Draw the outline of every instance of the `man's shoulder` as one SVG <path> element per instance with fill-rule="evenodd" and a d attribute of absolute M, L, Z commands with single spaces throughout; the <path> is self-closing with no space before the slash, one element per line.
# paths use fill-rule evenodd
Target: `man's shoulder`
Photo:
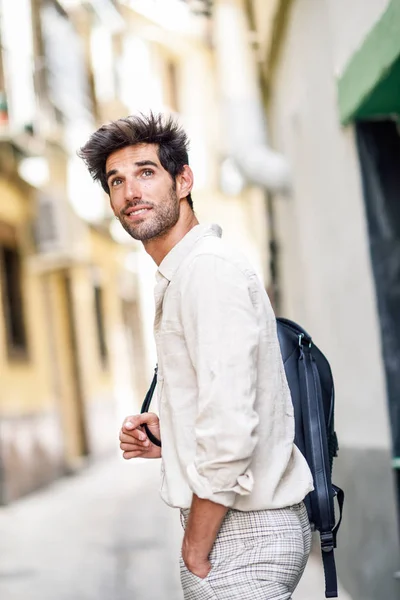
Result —
<path fill-rule="evenodd" d="M 197 265 L 200 269 L 205 264 L 211 265 L 214 261 L 230 270 L 236 270 L 246 276 L 249 277 L 256 275 L 256 271 L 246 256 L 238 249 L 218 237 L 209 235 L 211 236 L 205 236 L 198 241 L 188 255 L 184 267 L 193 271 Z"/>

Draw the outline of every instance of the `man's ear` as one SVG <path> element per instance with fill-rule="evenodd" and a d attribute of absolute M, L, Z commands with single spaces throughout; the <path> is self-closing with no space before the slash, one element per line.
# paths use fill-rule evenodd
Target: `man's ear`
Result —
<path fill-rule="evenodd" d="M 193 188 L 194 178 L 193 173 L 189 165 L 185 165 L 182 171 L 176 178 L 177 185 L 176 190 L 179 200 L 185 198 L 189 195 Z"/>

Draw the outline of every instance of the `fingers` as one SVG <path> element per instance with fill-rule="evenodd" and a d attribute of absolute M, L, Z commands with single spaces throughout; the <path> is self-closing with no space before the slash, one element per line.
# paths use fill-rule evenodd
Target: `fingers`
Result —
<path fill-rule="evenodd" d="M 128 433 L 127 433 L 123 430 L 120 431 L 119 438 L 121 442 L 124 441 L 132 443 L 136 443 L 143 442 L 147 439 L 147 437 L 145 433 L 137 429 L 133 431 Z"/>
<path fill-rule="evenodd" d="M 141 442 L 142 443 L 148 441 L 148 437 L 147 437 L 146 433 L 138 429 L 136 429 L 131 432 L 127 433 L 123 430 L 120 431 L 119 438 L 120 442 L 135 443 Z"/>
<path fill-rule="evenodd" d="M 150 443 L 146 434 L 142 429 L 141 425 L 138 422 L 138 417 L 128 417 L 124 422 L 120 431 L 119 438 L 121 442 L 131 443 L 136 442 L 141 442 L 147 447 Z"/>
<path fill-rule="evenodd" d="M 157 415 L 153 413 L 144 413 L 140 415 L 130 416 L 125 419 L 119 434 L 120 448 L 122 450 L 124 459 L 129 459 L 139 457 L 150 457 L 153 447 L 148 437 L 143 428 L 143 424 L 145 424 L 156 426 L 159 424 L 159 419 Z"/>
<path fill-rule="evenodd" d="M 145 453 L 149 448 L 134 444 L 120 444 L 120 449 L 124 452 L 136 452 Z"/>
<path fill-rule="evenodd" d="M 122 455 L 125 460 L 133 459 L 134 458 L 143 457 L 144 455 L 143 451 L 127 451 L 122 453 L 124 454 Z"/>
<path fill-rule="evenodd" d="M 130 416 L 125 419 L 122 425 L 122 430 L 126 432 L 130 432 L 139 427 L 142 425 L 141 419 L 141 415 L 137 415 L 135 416 Z"/>
<path fill-rule="evenodd" d="M 148 453 L 150 448 L 150 443 L 148 439 L 144 442 L 132 442 L 132 437 L 130 442 L 124 441 L 120 443 L 120 449 L 122 450 L 124 458 L 132 458 L 138 456 L 144 456 Z M 125 436 L 128 438 L 129 440 L 129 436 Z"/>
<path fill-rule="evenodd" d="M 120 440 L 120 450 L 127 452 L 137 452 L 144 453 L 149 450 L 151 444 L 146 435 L 139 431 L 140 430 L 136 430 L 130 434 L 126 434 L 121 431 L 119 438 Z"/>
<path fill-rule="evenodd" d="M 153 413 L 143 413 L 143 414 L 132 416 L 126 418 L 123 423 L 122 428 L 125 432 L 130 432 L 146 423 L 146 424 L 150 425 L 154 425 L 158 423 L 159 419 L 157 415 Z"/>
<path fill-rule="evenodd" d="M 129 451 L 127 452 L 134 451 L 141 451 L 141 452 L 145 451 L 145 448 L 143 446 L 136 444 L 125 443 L 121 443 L 120 445 L 120 449 L 123 451 Z"/>
<path fill-rule="evenodd" d="M 144 450 L 150 447 L 151 443 L 148 439 L 141 441 L 135 439 L 127 435 L 121 435 L 120 438 L 120 448 L 123 450 L 128 450 L 131 448 L 130 447 Z"/>
<path fill-rule="evenodd" d="M 138 440 L 127 435 L 120 435 L 120 446 L 122 450 L 122 445 L 137 446 L 135 447 L 142 448 L 146 449 L 145 448 L 149 447 L 151 443 L 148 439 L 143 440 L 145 441 Z"/>

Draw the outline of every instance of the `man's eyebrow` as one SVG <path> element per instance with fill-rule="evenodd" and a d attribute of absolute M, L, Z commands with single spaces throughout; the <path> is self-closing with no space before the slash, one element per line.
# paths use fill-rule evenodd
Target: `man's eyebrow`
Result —
<path fill-rule="evenodd" d="M 144 159 L 146 160 L 139 161 L 134 163 L 135 166 L 138 167 L 152 166 L 159 169 L 159 165 L 153 161 L 148 159 Z M 106 180 L 108 181 L 109 177 L 118 173 L 118 169 L 112 169 L 106 173 Z"/>
<path fill-rule="evenodd" d="M 141 167 L 151 165 L 149 166 L 153 166 L 157 168 L 160 166 L 158 165 L 154 161 L 146 159 L 148 160 L 139 161 L 134 163 L 135 165 L 136 166 Z"/>
<path fill-rule="evenodd" d="M 106 174 L 106 178 L 107 182 L 110 176 L 111 177 L 113 175 L 118 173 L 118 170 L 117 169 L 113 169 L 109 171 Z"/>

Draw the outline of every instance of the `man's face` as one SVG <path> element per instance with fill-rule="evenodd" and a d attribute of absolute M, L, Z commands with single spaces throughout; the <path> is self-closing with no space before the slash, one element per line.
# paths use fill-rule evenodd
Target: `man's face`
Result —
<path fill-rule="evenodd" d="M 110 198 L 112 209 L 126 231 L 134 238 L 141 241 L 146 241 L 164 234 L 172 228 L 177 223 L 180 213 L 180 204 L 175 188 L 175 184 L 170 175 L 162 166 L 159 159 L 156 144 L 141 144 L 123 148 L 114 152 L 108 156 L 106 163 L 106 171 L 107 181 L 110 191 Z"/>

